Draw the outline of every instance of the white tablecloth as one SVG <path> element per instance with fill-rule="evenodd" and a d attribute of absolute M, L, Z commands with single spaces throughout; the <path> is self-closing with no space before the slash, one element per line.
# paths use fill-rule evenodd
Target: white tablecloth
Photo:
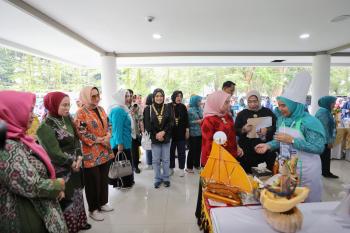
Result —
<path fill-rule="evenodd" d="M 263 215 L 263 211 L 261 206 L 251 206 L 249 207 L 238 207 L 216 208 L 211 209 L 211 217 L 214 233 L 269 233 L 273 233 L 275 232 L 266 221 Z M 304 203 L 297 205 L 303 214 L 304 218 L 303 225 L 300 233 L 350 233 L 350 222 L 346 222 L 338 217 L 331 214 L 331 213 L 340 202 L 321 202 L 317 203 Z"/>

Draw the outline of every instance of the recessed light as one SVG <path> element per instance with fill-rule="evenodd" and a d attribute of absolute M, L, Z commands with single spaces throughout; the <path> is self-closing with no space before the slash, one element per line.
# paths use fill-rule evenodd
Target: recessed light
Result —
<path fill-rule="evenodd" d="M 306 39 L 310 37 L 310 34 L 306 33 L 302 34 L 298 37 L 301 39 Z"/>
<path fill-rule="evenodd" d="M 155 39 L 158 40 L 162 38 L 162 36 L 160 34 L 156 33 L 155 33 L 151 36 Z"/>

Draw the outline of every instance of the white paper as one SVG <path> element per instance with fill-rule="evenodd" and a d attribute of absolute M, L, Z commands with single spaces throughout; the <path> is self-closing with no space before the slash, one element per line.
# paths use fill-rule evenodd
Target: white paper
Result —
<path fill-rule="evenodd" d="M 208 199 L 208 202 L 210 206 L 222 207 L 226 207 L 228 205 L 222 202 L 220 202 L 210 199 Z"/>
<path fill-rule="evenodd" d="M 272 126 L 272 117 L 268 116 L 270 117 L 249 118 L 248 117 L 247 124 L 247 125 L 251 125 L 253 127 L 252 131 L 250 131 L 247 135 L 248 138 L 259 138 L 258 134 L 256 132 L 260 130 L 262 128 L 267 128 Z"/>

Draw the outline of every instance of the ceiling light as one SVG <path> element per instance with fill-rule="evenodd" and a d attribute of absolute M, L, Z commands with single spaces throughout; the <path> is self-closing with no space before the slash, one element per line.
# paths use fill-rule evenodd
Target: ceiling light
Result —
<path fill-rule="evenodd" d="M 337 16 L 330 20 L 332 21 L 329 22 L 335 23 L 346 20 L 350 18 L 350 15 L 340 15 L 338 16 Z"/>
<path fill-rule="evenodd" d="M 151 36 L 155 39 L 158 40 L 162 38 L 162 36 L 160 34 L 156 33 L 155 33 Z"/>
<path fill-rule="evenodd" d="M 310 34 L 306 33 L 302 34 L 298 37 L 301 39 L 306 39 L 310 37 Z"/>

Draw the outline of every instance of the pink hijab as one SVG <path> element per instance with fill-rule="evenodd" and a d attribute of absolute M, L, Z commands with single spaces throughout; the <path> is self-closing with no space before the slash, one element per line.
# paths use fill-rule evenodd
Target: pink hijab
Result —
<path fill-rule="evenodd" d="M 208 96 L 204 107 L 203 114 L 204 117 L 217 115 L 216 116 L 222 117 L 225 114 L 220 113 L 220 109 L 224 104 L 227 99 L 227 98 L 231 95 L 221 90 L 220 91 L 216 91 L 212 93 L 209 95 Z"/>
<path fill-rule="evenodd" d="M 56 177 L 54 168 L 48 155 L 44 149 L 39 145 L 35 142 L 33 138 L 26 135 L 27 126 L 30 115 L 35 104 L 36 98 L 34 94 L 28 92 L 6 91 L 0 91 L 0 119 L 4 120 L 7 124 L 7 139 L 16 139 L 22 141 L 26 145 L 34 152 L 39 156 L 46 166 L 50 174 L 50 178 L 54 179 Z"/>

